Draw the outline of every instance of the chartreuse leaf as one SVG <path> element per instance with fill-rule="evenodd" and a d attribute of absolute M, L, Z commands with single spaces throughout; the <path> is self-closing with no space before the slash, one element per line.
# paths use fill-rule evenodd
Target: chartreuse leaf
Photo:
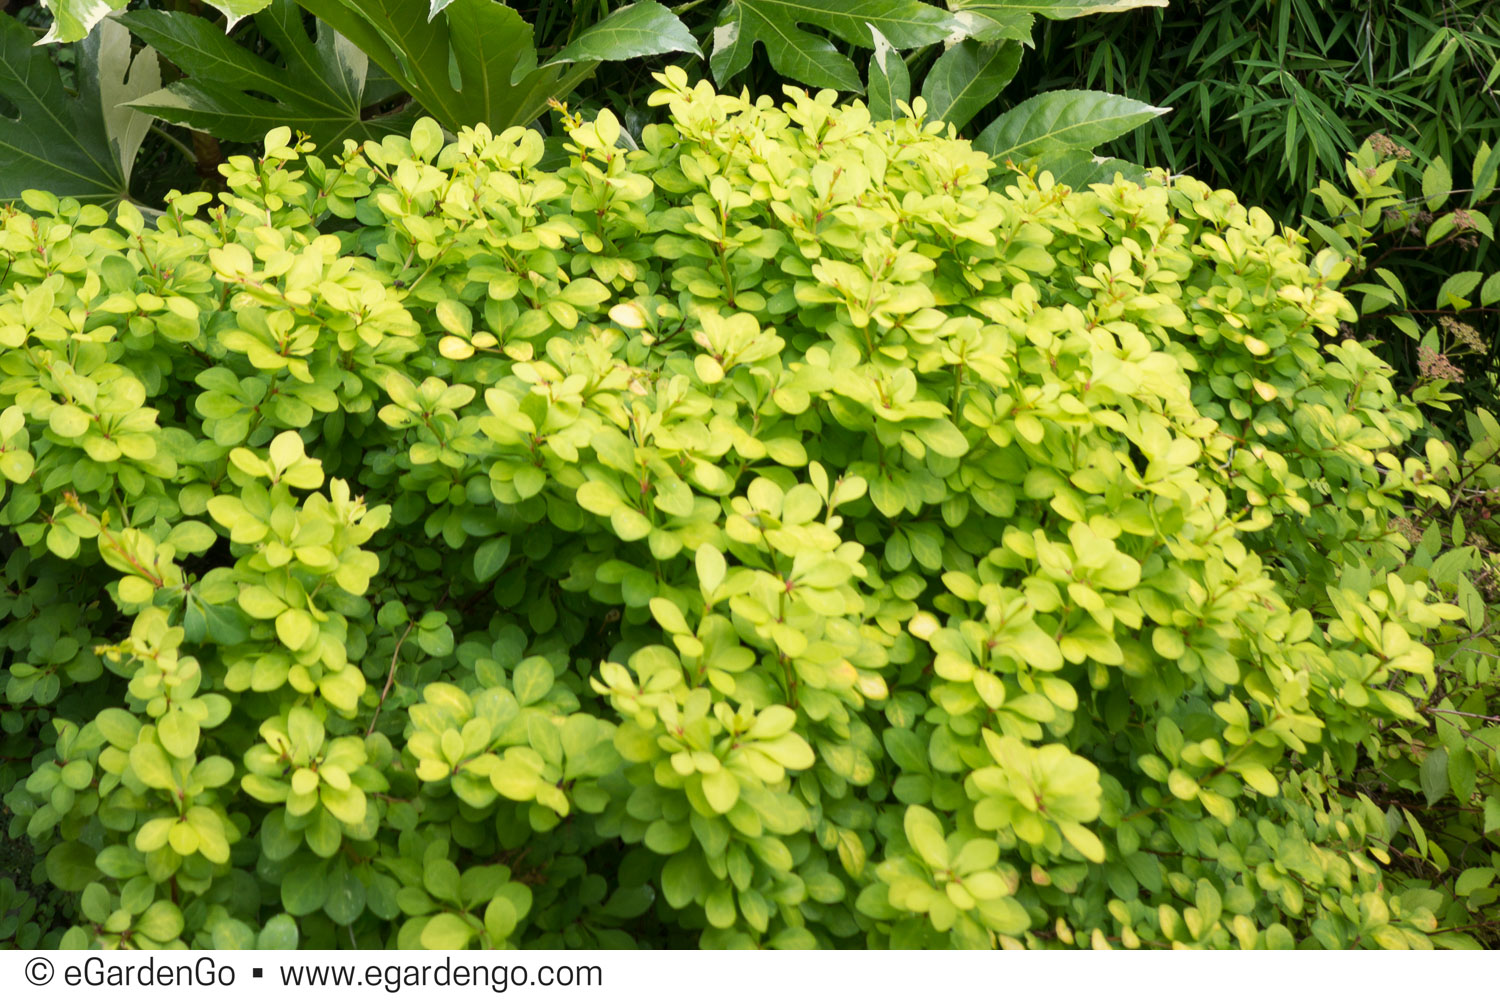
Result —
<path fill-rule="evenodd" d="M 57 42 L 74 42 L 84 40 L 98 23 L 115 11 L 124 7 L 128 0 L 42 0 L 42 5 L 53 14 L 53 24 L 38 44 Z"/>
<path fill-rule="evenodd" d="M 947 11 L 916 0 L 728 0 L 721 9 L 713 36 L 710 66 L 715 80 L 723 86 L 747 67 L 756 43 L 763 45 L 776 72 L 804 84 L 860 93 L 864 88 L 854 63 L 836 49 L 828 38 L 805 29 L 803 25 L 822 29 L 843 41 L 866 48 L 875 47 L 874 32 L 878 31 L 894 48 L 905 49 L 934 43 L 956 34 L 962 38 L 962 23 Z"/>
<path fill-rule="evenodd" d="M 460 950 L 466 947 L 475 934 L 475 928 L 454 913 L 440 913 L 428 921 L 421 935 L 422 947 L 433 950 Z"/>
<path fill-rule="evenodd" d="M 209 5 L 223 13 L 226 18 L 226 30 L 232 30 L 238 22 L 245 17 L 259 12 L 267 7 L 272 0 L 209 0 Z"/>
<path fill-rule="evenodd" d="M 163 119 L 229 139 L 257 141 L 271 120 L 308 134 L 319 147 L 338 151 L 346 138 L 363 141 L 410 128 L 413 112 L 371 116 L 364 111 L 377 95 L 367 93 L 368 58 L 359 48 L 326 24 L 317 24 L 313 38 L 304 24 L 301 9 L 293 0 L 275 0 L 254 18 L 261 34 L 273 43 L 282 64 L 272 63 L 230 39 L 209 20 L 183 12 L 140 10 L 120 17 L 130 29 L 182 69 L 187 77 L 137 99 L 131 106 Z"/>
<path fill-rule="evenodd" d="M 41 40 L 42 44 L 53 42 L 74 42 L 86 38 L 96 25 L 112 12 L 126 7 L 126 0 L 42 0 L 42 4 L 52 12 L 54 19 L 52 27 Z M 221 0 L 217 2 L 210 1 L 209 5 L 223 13 L 227 19 L 227 27 L 232 29 L 239 20 L 264 8 L 269 0 Z"/>
<path fill-rule="evenodd" d="M 1429 211 L 1436 211 L 1446 200 L 1453 188 L 1453 181 L 1450 169 L 1441 158 L 1436 158 L 1424 168 L 1421 179 L 1422 193 Z"/>
<path fill-rule="evenodd" d="M 147 47 L 131 58 L 129 33 L 113 19 L 105 21 L 77 50 L 77 97 L 67 94 L 50 50 L 34 47 L 35 37 L 18 19 L 0 14 L 0 94 L 16 111 L 13 119 L 0 109 L 0 201 L 14 200 L 26 189 L 40 189 L 86 202 L 112 203 L 128 197 L 133 164 L 151 118 L 124 106 L 134 98 L 159 86 L 160 78 L 155 52 Z"/>
<path fill-rule="evenodd" d="M 1133 99 L 1101 92 L 1064 90 L 1045 93 L 1029 98 L 1003 114 L 981 132 L 975 140 L 975 147 L 989 154 L 1002 164 L 1008 160 L 1021 161 L 1047 151 L 1063 149 L 1090 149 L 1124 134 L 1171 109 L 1155 107 Z"/>

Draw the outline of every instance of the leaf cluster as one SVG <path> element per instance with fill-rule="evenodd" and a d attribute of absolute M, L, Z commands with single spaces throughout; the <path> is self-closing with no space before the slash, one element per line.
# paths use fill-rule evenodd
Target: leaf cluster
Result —
<path fill-rule="evenodd" d="M 1409 508 L 1436 509 L 1492 468 L 1435 440 L 1385 362 L 1338 329 L 1357 315 L 1337 286 L 1351 265 L 1203 182 L 1160 174 L 1073 190 L 1049 173 L 998 173 L 992 157 L 917 116 L 874 121 L 865 105 L 789 88 L 786 100 L 729 96 L 668 69 L 652 99 L 670 114 L 631 150 L 614 115 L 567 119 L 567 162 L 548 170 L 538 133 L 474 126 L 449 142 L 436 122 L 320 154 L 282 127 L 225 166 L 225 193 L 177 195 L 155 222 L 35 191 L 0 213 L 0 427 L 7 703 L 49 720 L 28 774 L 4 799 L 52 883 L 78 901 L 67 946 L 366 947 L 1424 947 L 1477 945 L 1497 847 L 1495 762 L 1460 760 L 1441 728 L 1461 823 L 1409 822 L 1422 866 L 1399 844 L 1379 780 L 1408 789 L 1410 776 L 1369 767 L 1374 753 L 1421 761 L 1416 781 L 1436 806 L 1432 710 L 1488 710 L 1494 687 L 1466 564 L 1408 536 Z"/>

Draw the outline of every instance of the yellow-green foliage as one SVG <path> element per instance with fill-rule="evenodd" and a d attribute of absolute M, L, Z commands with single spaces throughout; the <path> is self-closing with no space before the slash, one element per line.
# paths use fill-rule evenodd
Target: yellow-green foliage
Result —
<path fill-rule="evenodd" d="M 1452 896 L 1396 877 L 1386 811 L 1349 785 L 1362 746 L 1393 721 L 1414 720 L 1437 675 L 1424 634 L 1460 615 L 1403 563 L 1410 544 L 1390 523 L 1406 503 L 1439 501 L 1452 452 L 1413 440 L 1422 423 L 1375 355 L 1337 333 L 1353 312 L 1334 286 L 1345 264 L 1190 178 L 1069 189 L 993 172 L 987 157 L 912 118 L 880 123 L 826 95 L 748 102 L 668 72 L 656 100 L 672 114 L 628 152 L 614 117 L 569 122 L 568 164 L 547 172 L 535 132 L 467 130 L 447 145 L 436 126 L 318 159 L 277 131 L 260 159 L 232 159 L 222 207 L 179 196 L 155 225 L 34 195 L 4 218 L 0 316 L 8 586 L 47 601 L 9 597 L 10 703 L 56 714 L 30 778 L 7 799 L 58 885 L 82 897 L 71 945 L 531 945 L 995 946 L 999 945 L 1426 946 L 1459 916 Z"/>

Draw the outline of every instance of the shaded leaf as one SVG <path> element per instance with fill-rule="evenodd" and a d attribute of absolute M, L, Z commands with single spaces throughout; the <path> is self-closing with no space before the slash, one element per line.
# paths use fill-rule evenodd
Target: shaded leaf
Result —
<path fill-rule="evenodd" d="M 408 130 L 415 115 L 413 110 L 366 120 L 368 59 L 361 50 L 326 24 L 318 24 L 315 40 L 303 26 L 301 9 L 291 0 L 278 0 L 255 18 L 258 30 L 274 45 L 285 65 L 274 65 L 229 38 L 206 19 L 185 13 L 144 10 L 123 15 L 121 20 L 138 36 L 153 45 L 189 76 L 136 100 L 132 106 L 169 121 L 238 141 L 259 141 L 272 123 L 307 133 L 320 148 L 338 150 L 346 138 L 361 141 Z"/>
<path fill-rule="evenodd" d="M 1090 150 L 1073 149 L 1040 155 L 1038 162 L 1039 169 L 1051 172 L 1056 183 L 1078 190 L 1097 183 L 1112 183 L 1116 174 L 1123 174 L 1127 180 L 1140 184 L 1146 180 L 1146 171 L 1138 165 L 1122 159 L 1095 156 Z"/>
<path fill-rule="evenodd" d="M 39 44 L 54 42 L 74 42 L 85 38 L 100 21 L 113 11 L 124 9 L 128 0 L 43 0 L 43 5 L 53 13 L 54 23 Z M 222 12 L 227 20 L 226 28 L 231 29 L 244 17 L 258 12 L 266 7 L 269 0 L 223 0 L 216 2 L 210 1 L 209 6 Z"/>
<path fill-rule="evenodd" d="M 1014 76 L 1020 64 L 1022 48 L 1018 41 L 987 43 L 967 39 L 946 50 L 931 67 L 923 83 L 922 94 L 927 103 L 929 116 L 942 119 L 961 129 L 998 96 Z"/>

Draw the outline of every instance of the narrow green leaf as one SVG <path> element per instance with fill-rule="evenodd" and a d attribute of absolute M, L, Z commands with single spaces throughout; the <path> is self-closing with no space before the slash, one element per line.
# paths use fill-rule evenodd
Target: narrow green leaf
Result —
<path fill-rule="evenodd" d="M 1168 7 L 1168 0 L 949 0 L 949 5 L 952 10 L 980 13 L 990 16 L 1021 13 L 1028 14 L 1038 14 L 1054 20 L 1069 19 L 1096 14 L 1115 13 L 1145 7 Z"/>
<path fill-rule="evenodd" d="M 1030 98 L 1004 114 L 980 133 L 973 145 L 1003 163 L 1007 160 L 1023 160 L 1049 149 L 1090 149 L 1125 134 L 1169 110 L 1117 95 L 1094 91 L 1053 91 Z"/>
<path fill-rule="evenodd" d="M 962 22 L 950 12 L 916 0 L 726 0 L 714 32 L 710 66 L 714 78 L 721 86 L 748 67 L 756 42 L 762 43 L 776 72 L 804 84 L 858 93 L 863 87 L 853 62 L 835 48 L 829 39 L 804 29 L 801 24 L 821 28 L 843 41 L 865 48 L 875 47 L 873 32 L 878 31 L 895 49 L 906 49 L 966 36 Z"/>

